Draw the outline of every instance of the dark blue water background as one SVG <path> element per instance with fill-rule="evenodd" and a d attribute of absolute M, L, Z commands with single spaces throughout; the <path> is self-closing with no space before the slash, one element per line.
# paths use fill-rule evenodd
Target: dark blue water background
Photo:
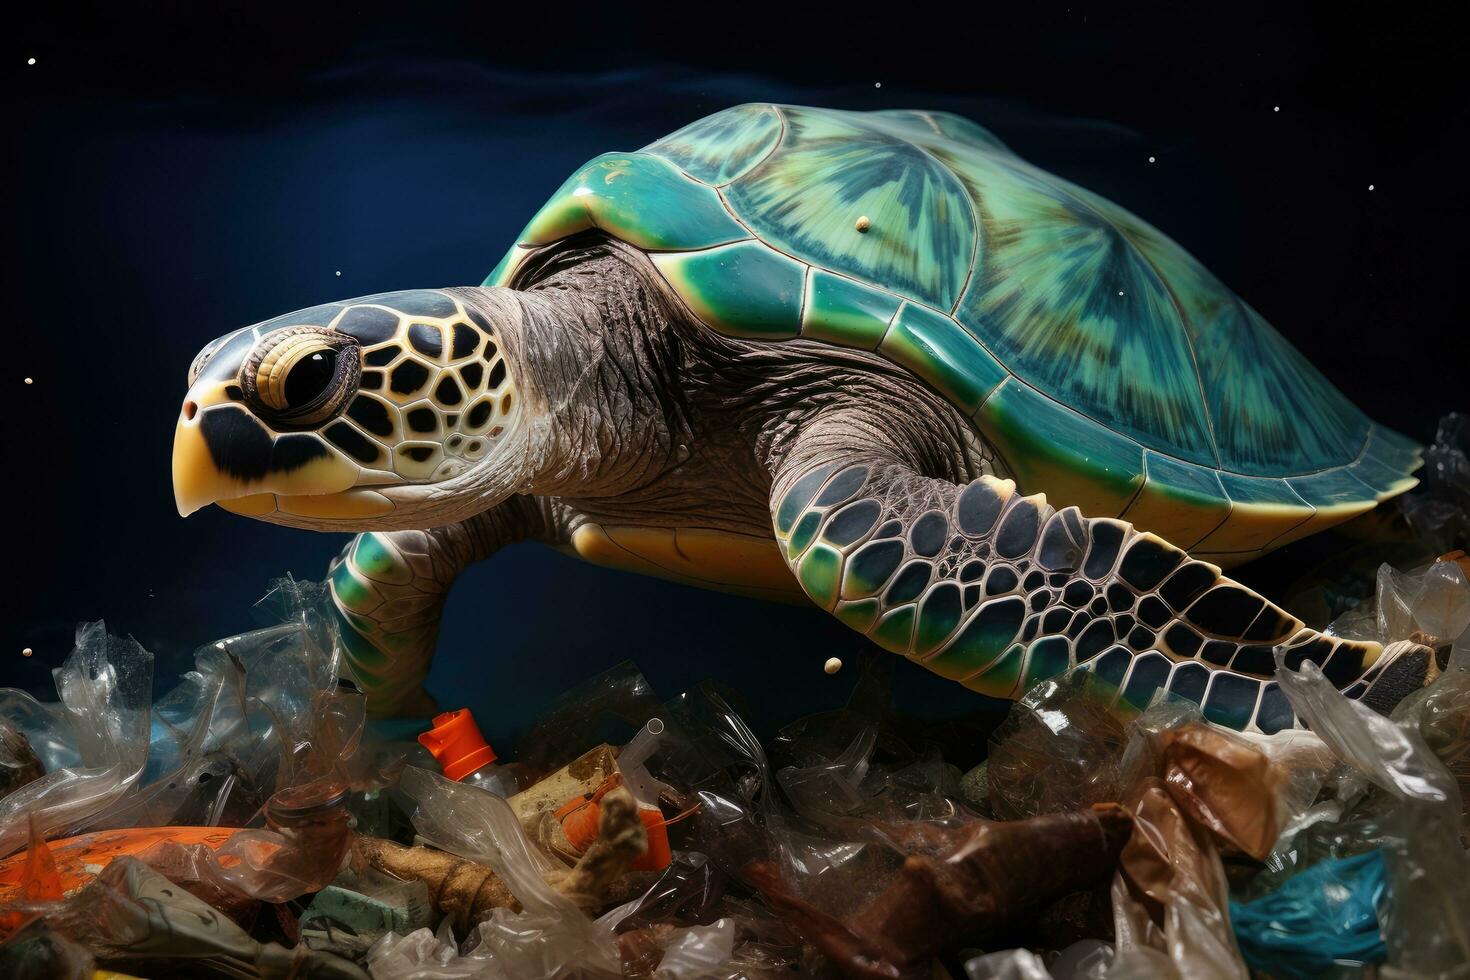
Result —
<path fill-rule="evenodd" d="M 712 110 L 755 99 L 854 108 L 912 107 L 956 110 L 991 127 L 1024 156 L 1125 204 L 1185 244 L 1256 306 L 1374 416 L 1426 440 L 1438 415 L 1465 400 L 1453 386 L 1464 368 L 1430 352 L 1463 328 L 1462 276 L 1445 241 L 1465 205 L 1438 190 L 1452 165 L 1444 153 L 1460 123 L 1429 105 L 1365 98 L 1372 80 L 1331 73 L 1374 60 L 1333 48 L 1298 17 L 1290 42 L 1224 53 L 1196 35 L 1199 52 L 1116 30 L 1101 39 L 1059 12 L 1055 44 L 1033 29 L 1011 35 L 1001 70 L 929 72 L 919 51 L 902 60 L 844 58 L 841 43 L 804 71 L 757 45 L 743 64 L 649 41 L 628 55 L 542 65 L 473 40 L 406 50 L 381 40 L 294 63 L 286 81 L 269 82 L 269 64 L 252 63 L 235 86 L 215 72 L 199 84 L 197 53 L 171 81 L 162 42 L 143 48 L 163 59 L 141 85 L 137 57 L 125 56 L 114 92 L 105 39 L 74 50 L 51 34 L 40 65 L 24 66 L 25 37 L 7 44 L 9 103 L 6 367 L 9 597 L 0 681 L 48 695 L 77 621 L 102 618 L 158 655 L 157 690 L 188 666 L 194 646 L 251 626 L 250 606 L 273 576 L 319 577 L 346 537 L 275 528 L 211 508 L 181 521 L 169 485 L 169 450 L 188 363 L 202 343 L 235 327 L 323 301 L 399 288 L 479 283 L 535 208 L 583 161 L 605 150 L 632 150 Z M 508 744 L 559 690 L 624 658 L 634 658 L 666 696 L 711 677 L 743 690 L 758 728 L 843 702 L 857 674 L 823 675 L 827 656 L 858 660 L 863 642 L 818 611 L 770 605 L 592 567 L 531 544 L 515 546 L 464 574 L 449 605 L 430 687 L 445 707 L 472 705 L 491 739 Z M 917 669 L 900 669 L 896 684 L 906 706 L 942 717 L 977 709 L 983 700 Z M 1394 70 L 1401 94 L 1415 90 L 1412 58 Z M 241 63 L 228 31 L 213 39 L 228 64 Z"/>

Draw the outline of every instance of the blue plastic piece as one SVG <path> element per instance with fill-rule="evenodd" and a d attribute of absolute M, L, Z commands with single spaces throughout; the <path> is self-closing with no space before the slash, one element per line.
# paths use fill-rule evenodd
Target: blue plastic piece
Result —
<path fill-rule="evenodd" d="M 1375 850 L 1352 858 L 1324 860 L 1289 879 L 1278 891 L 1246 903 L 1230 902 L 1230 912 L 1236 939 L 1247 964 L 1282 980 L 1311 980 L 1337 963 L 1369 964 L 1383 962 L 1387 955 L 1376 912 L 1385 892 L 1385 874 L 1382 850 Z"/>

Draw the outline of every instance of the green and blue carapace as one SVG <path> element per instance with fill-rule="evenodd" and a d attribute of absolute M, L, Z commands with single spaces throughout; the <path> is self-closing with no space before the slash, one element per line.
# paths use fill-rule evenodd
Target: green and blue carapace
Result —
<path fill-rule="evenodd" d="M 537 213 L 483 285 L 386 293 L 315 307 L 238 330 L 208 344 L 193 363 L 176 437 L 172 472 L 181 514 L 211 503 L 265 521 L 320 530 L 361 530 L 329 573 L 346 652 L 380 714 L 428 711 L 423 687 L 446 595 L 460 570 L 518 539 L 534 539 L 600 564 L 756 596 L 813 603 L 887 649 L 987 696 L 1016 697 L 1038 680 L 1082 665 L 1115 684 L 1124 705 L 1145 706 L 1161 689 L 1199 702 L 1211 721 L 1270 732 L 1295 722 L 1273 676 L 1276 647 L 1293 667 L 1309 659 L 1353 697 L 1396 675 L 1379 645 L 1323 636 L 1221 571 L 1361 513 L 1413 485 L 1420 449 L 1362 414 L 1256 312 L 1164 234 L 1105 199 L 1026 163 L 982 127 L 950 114 L 916 111 L 853 112 L 757 104 L 724 110 L 637 151 L 601 155 L 573 174 Z"/>

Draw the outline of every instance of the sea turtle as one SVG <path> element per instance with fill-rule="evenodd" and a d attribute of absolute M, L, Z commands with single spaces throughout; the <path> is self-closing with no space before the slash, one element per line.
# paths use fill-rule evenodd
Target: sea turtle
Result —
<path fill-rule="evenodd" d="M 720 112 L 636 151 L 599 155 L 556 190 L 482 286 L 385 293 L 313 308 L 238 330 L 206 346 L 193 363 L 176 436 L 172 473 L 181 514 L 211 503 L 270 522 L 324 530 L 361 530 L 329 572 L 346 652 L 378 713 L 419 712 L 442 604 L 457 573 L 511 541 L 534 538 L 600 564 L 757 596 L 809 600 L 880 645 L 987 696 L 1016 697 L 1038 680 L 1081 664 L 1116 684 L 1123 702 L 1142 707 L 1162 688 L 1199 702 L 1210 720 L 1270 732 L 1295 721 L 1273 678 L 1273 647 L 1293 666 L 1310 659 L 1354 698 L 1405 685 L 1378 645 L 1323 636 L 1220 570 L 1352 517 L 1413 486 L 1420 448 L 1364 416 L 1255 311 L 1162 233 L 1114 204 L 1024 161 L 980 125 L 941 111 L 858 112 L 751 103 Z"/>

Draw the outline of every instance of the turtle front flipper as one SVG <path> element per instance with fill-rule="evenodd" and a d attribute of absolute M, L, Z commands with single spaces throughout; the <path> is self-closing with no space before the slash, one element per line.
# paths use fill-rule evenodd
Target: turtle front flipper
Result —
<path fill-rule="evenodd" d="M 1207 563 L 1121 520 L 1085 518 L 1075 506 L 1054 512 L 1042 494 L 1021 496 L 1012 481 L 983 476 L 966 485 L 926 477 L 883 453 L 833 462 L 830 450 L 809 455 L 798 450 L 776 475 L 771 502 L 775 529 L 784 557 L 812 600 L 880 645 L 989 697 L 1016 698 L 1042 679 L 1082 665 L 1117 686 L 1121 701 L 1142 710 L 1161 688 L 1202 705 L 1205 718 L 1228 727 L 1273 732 L 1294 724 L 1293 712 L 1274 680 L 1274 648 L 1284 645 L 1288 667 L 1313 660 L 1339 689 L 1360 698 L 1381 678 L 1404 687 L 1379 645 L 1323 636 Z"/>
<path fill-rule="evenodd" d="M 525 498 L 517 497 L 462 522 L 429 529 L 363 533 L 356 536 L 332 564 L 328 579 L 345 658 L 368 699 L 369 713 L 376 717 L 432 715 L 436 706 L 423 686 L 435 651 L 444 604 L 454 580 L 465 568 L 517 540 L 537 535 L 546 518 Z"/>

